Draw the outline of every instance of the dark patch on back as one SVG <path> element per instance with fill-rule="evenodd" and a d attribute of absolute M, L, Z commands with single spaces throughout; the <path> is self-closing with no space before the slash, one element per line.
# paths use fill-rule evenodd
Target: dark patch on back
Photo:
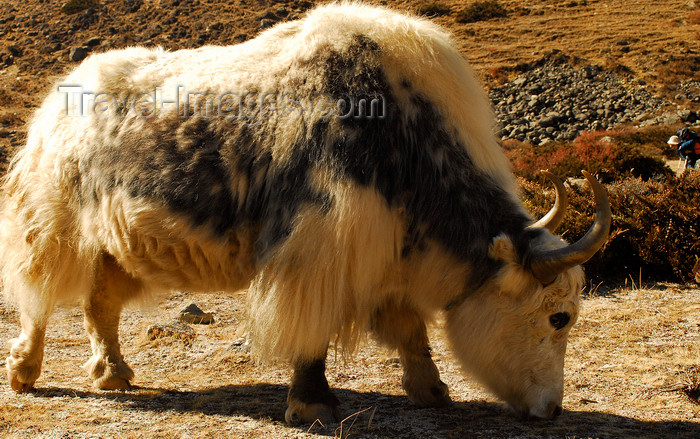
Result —
<path fill-rule="evenodd" d="M 161 200 L 174 210 L 190 216 L 197 225 L 209 225 L 222 236 L 232 228 L 248 224 L 260 231 L 256 246 L 256 259 L 263 258 L 293 231 L 294 219 L 302 206 L 311 204 L 327 210 L 332 203 L 329 195 L 315 192 L 310 186 L 309 173 L 316 168 L 330 169 L 340 178 L 348 178 L 362 186 L 376 188 L 390 207 L 403 207 L 408 221 L 408 233 L 404 245 L 403 257 L 425 249 L 427 238 L 439 242 L 457 258 L 472 263 L 476 283 L 489 276 L 496 268 L 486 255 L 491 239 L 502 231 L 518 237 L 530 221 L 512 198 L 489 177 L 478 170 L 465 149 L 456 139 L 444 117 L 425 95 L 411 89 L 411 101 L 405 109 L 400 106 L 382 68 L 380 45 L 365 36 L 356 35 L 343 52 L 324 48 L 298 68 L 288 70 L 278 84 L 293 85 L 300 95 L 319 94 L 356 103 L 382 98 L 385 111 L 372 117 L 363 114 L 317 119 L 300 118 L 298 129 L 304 134 L 292 148 L 292 157 L 282 167 L 274 163 L 270 151 L 276 140 L 274 118 L 261 120 L 259 125 L 250 125 L 239 119 L 203 119 L 193 116 L 183 121 L 176 117 L 148 122 L 144 128 L 134 127 L 127 118 L 105 152 L 99 152 L 85 162 L 83 173 L 102 172 L 107 175 L 83 179 L 83 197 L 119 186 L 127 188 L 132 196 Z M 244 201 L 230 190 L 232 181 L 242 177 L 249 179 L 249 188 Z M 403 80 L 402 87 L 411 87 Z"/>
<path fill-rule="evenodd" d="M 176 124 L 171 120 L 130 118 L 125 120 L 117 135 L 105 150 L 95 152 L 84 164 L 83 178 L 82 194 L 92 193 L 96 201 L 100 196 L 100 190 L 110 192 L 119 186 L 125 188 L 131 197 L 162 200 L 173 211 L 186 213 L 196 225 L 210 224 L 219 234 L 224 232 L 230 227 L 229 220 L 234 217 L 234 205 L 229 186 L 229 174 L 220 154 L 221 138 L 212 125 L 203 119 L 193 118 Z"/>
<path fill-rule="evenodd" d="M 175 212 L 184 214 L 197 226 L 209 226 L 217 235 L 224 236 L 234 227 L 253 226 L 259 235 L 255 245 L 257 259 L 265 258 L 266 253 L 291 233 L 295 216 L 302 206 L 313 203 L 327 210 L 331 202 L 327 195 L 319 194 L 311 189 L 308 180 L 309 171 L 314 167 L 308 150 L 295 149 L 290 160 L 283 166 L 273 164 L 269 146 L 274 140 L 274 128 L 264 124 L 253 126 L 236 119 L 213 119 L 194 115 L 182 121 L 178 116 L 158 119 L 125 119 L 117 137 L 112 138 L 109 146 L 83 161 L 82 198 L 98 201 L 102 192 L 109 193 L 117 187 L 125 187 L 131 197 L 162 201 Z M 243 179 L 248 183 L 243 199 L 230 189 L 233 181 Z"/>
<path fill-rule="evenodd" d="M 320 148 L 330 152 L 329 161 L 339 174 L 348 176 L 361 185 L 375 187 L 391 206 L 404 206 L 408 217 L 408 233 L 403 252 L 404 256 L 425 248 L 424 239 L 429 238 L 438 241 L 461 260 L 470 260 L 475 266 L 475 276 L 485 278 L 496 268 L 486 255 L 491 239 L 502 231 L 518 237 L 530 221 L 507 193 L 474 165 L 464 146 L 458 142 L 441 114 L 426 96 L 416 92 L 411 95 L 411 108 L 400 108 L 380 64 L 378 46 L 358 36 L 347 52 L 330 54 L 325 65 L 326 93 L 337 97 L 350 95 L 358 99 L 368 99 L 381 95 L 387 105 L 384 117 L 334 119 L 316 122 L 309 143 L 298 147 Z M 438 164 L 438 155 L 445 158 Z"/>
<path fill-rule="evenodd" d="M 294 219 L 300 207 L 306 204 L 313 204 L 327 211 L 331 202 L 328 194 L 319 194 L 312 189 L 308 180 L 310 171 L 318 166 L 319 162 L 315 157 L 312 150 L 297 148 L 293 150 L 290 159 L 282 166 L 277 166 L 272 163 L 272 157 L 269 149 L 261 147 L 261 142 L 273 142 L 272 133 L 265 133 L 265 140 L 257 137 L 259 128 L 243 124 L 239 124 L 227 140 L 228 162 L 232 164 L 234 174 L 246 176 L 249 182 L 249 189 L 241 210 L 243 221 L 260 226 L 260 232 L 256 246 L 256 255 L 260 258 L 264 258 L 267 252 L 292 233 Z M 255 180 L 257 176 L 263 176 L 260 181 Z M 232 225 L 241 225 L 240 220 Z"/>

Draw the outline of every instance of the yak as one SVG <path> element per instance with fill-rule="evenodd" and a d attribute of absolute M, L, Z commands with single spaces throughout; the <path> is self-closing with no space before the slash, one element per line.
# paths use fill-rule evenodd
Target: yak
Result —
<path fill-rule="evenodd" d="M 483 89 L 447 32 L 429 20 L 379 7 L 344 3 L 316 7 L 299 20 L 281 23 L 242 44 L 172 51 L 137 46 L 90 56 L 56 86 L 33 116 L 25 144 L 12 160 L 2 186 L 0 233 L 2 289 L 20 311 L 21 334 L 13 340 L 6 365 L 9 384 L 17 393 L 32 389 L 40 374 L 47 321 L 57 302 L 81 301 L 93 355 L 84 366 L 98 389 L 127 389 L 135 376 L 120 352 L 118 322 L 125 304 L 158 292 L 247 291 L 247 331 L 258 357 L 287 360 L 293 369 L 285 418 L 290 425 L 338 416 L 338 402 L 325 379 L 325 357 L 330 346 L 349 354 L 367 332 L 400 355 L 404 388 L 410 400 L 421 407 L 445 406 L 451 399 L 431 357 L 426 324 L 444 320 L 450 346 L 464 369 L 525 417 L 553 418 L 562 412 L 564 358 L 568 334 L 577 317 L 584 277 L 581 265 L 600 249 L 608 237 L 611 215 L 604 188 L 586 172 L 596 200 L 596 217 L 587 235 L 571 245 L 552 233 L 566 211 L 563 186 L 555 180 L 559 199 L 548 216 L 536 222 L 522 205 L 516 180 L 494 133 L 494 118 Z"/>

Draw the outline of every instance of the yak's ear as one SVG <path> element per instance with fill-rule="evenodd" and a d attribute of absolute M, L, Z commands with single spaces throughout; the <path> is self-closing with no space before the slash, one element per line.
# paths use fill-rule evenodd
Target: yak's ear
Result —
<path fill-rule="evenodd" d="M 506 262 L 514 263 L 518 261 L 515 247 L 510 237 L 505 234 L 501 234 L 495 237 L 494 237 L 489 249 L 489 257 L 495 260 L 500 260 Z"/>
<path fill-rule="evenodd" d="M 521 259 L 518 255 L 518 251 L 511 238 L 504 234 L 494 237 L 489 249 L 489 256 L 496 261 L 502 261 L 505 265 L 494 279 L 497 287 L 500 292 L 514 298 L 526 299 L 537 290 L 539 284 L 530 271 L 522 265 Z"/>

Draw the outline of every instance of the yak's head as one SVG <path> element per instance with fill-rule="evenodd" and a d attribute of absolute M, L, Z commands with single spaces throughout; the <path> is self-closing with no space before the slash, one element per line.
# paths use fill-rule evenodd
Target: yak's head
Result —
<path fill-rule="evenodd" d="M 562 412 L 564 358 L 568 335 L 578 316 L 579 308 L 579 294 L 583 285 L 584 277 L 580 264 L 589 259 L 607 240 L 611 219 L 610 207 L 604 190 L 588 173 L 584 173 L 594 190 L 597 207 L 596 219 L 588 233 L 576 243 L 569 245 L 551 233 L 563 218 L 567 202 L 563 184 L 551 175 L 557 189 L 557 202 L 548 215 L 532 226 L 547 229 L 535 234 L 525 249 L 518 248 L 506 234 L 494 238 L 490 248 L 490 257 L 501 265 L 496 275 L 487 280 L 478 290 L 448 311 L 447 328 L 453 348 L 464 368 L 524 417 L 553 418 Z"/>

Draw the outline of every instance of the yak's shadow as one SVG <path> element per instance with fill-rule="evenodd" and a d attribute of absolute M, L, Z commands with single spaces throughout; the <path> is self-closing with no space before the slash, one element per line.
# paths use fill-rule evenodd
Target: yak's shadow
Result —
<path fill-rule="evenodd" d="M 609 413 L 564 411 L 563 415 L 553 421 L 524 421 L 517 418 L 501 404 L 482 401 L 455 402 L 449 408 L 421 409 L 412 404 L 406 396 L 388 395 L 376 392 L 361 392 L 344 389 L 333 389 L 341 403 L 341 412 L 346 419 L 333 425 L 305 425 L 296 430 L 332 437 L 345 437 L 349 431 L 354 437 L 373 436 L 398 438 L 429 437 L 625 437 L 634 438 L 649 437 L 700 438 L 700 423 L 681 421 L 668 421 L 648 422 Z M 110 400 L 122 404 L 126 409 L 156 412 L 200 413 L 206 415 L 241 416 L 283 424 L 287 386 L 261 383 L 253 385 L 231 385 L 197 391 L 176 391 L 153 388 L 136 387 L 134 392 L 84 391 L 53 387 L 35 390 L 34 397 L 68 397 Z"/>

